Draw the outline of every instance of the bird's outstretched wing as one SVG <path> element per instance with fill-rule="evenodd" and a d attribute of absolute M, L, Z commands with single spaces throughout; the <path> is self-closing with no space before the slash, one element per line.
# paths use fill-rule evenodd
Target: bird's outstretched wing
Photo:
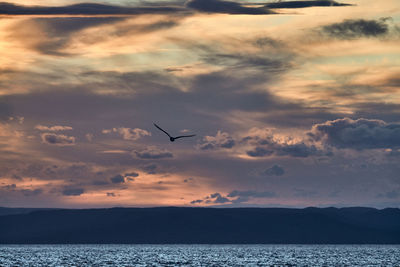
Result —
<path fill-rule="evenodd" d="M 154 122 L 154 126 L 166 134 L 170 137 L 171 137 L 166 131 L 161 128 L 156 124 Z"/>
<path fill-rule="evenodd" d="M 174 137 L 174 139 L 176 139 L 186 137 L 190 137 L 197 136 L 195 134 L 193 135 L 186 135 Z"/>

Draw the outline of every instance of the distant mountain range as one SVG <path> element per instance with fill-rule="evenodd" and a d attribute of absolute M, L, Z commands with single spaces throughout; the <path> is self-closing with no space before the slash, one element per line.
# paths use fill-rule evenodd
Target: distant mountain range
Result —
<path fill-rule="evenodd" d="M 122 208 L 100 209 L 24 209 L 0 208 L 0 244 L 47 244 L 51 243 L 64 244 L 76 243 L 83 244 L 103 243 L 141 244 L 269 244 L 400 244 L 400 209 L 348 208 L 310 208 L 300 209 L 278 208 L 197 208 L 162 207 L 158 208 Z"/>

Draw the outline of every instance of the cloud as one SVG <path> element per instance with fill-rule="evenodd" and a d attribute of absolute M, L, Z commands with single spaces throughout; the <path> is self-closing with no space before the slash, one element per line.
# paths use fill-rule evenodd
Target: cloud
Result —
<path fill-rule="evenodd" d="M 8 185 L 2 186 L 1 188 L 9 190 L 15 190 L 17 188 L 16 184 L 10 184 Z"/>
<path fill-rule="evenodd" d="M 354 120 L 349 118 L 343 118 L 314 125 L 308 134 L 313 141 L 320 141 L 325 144 L 338 148 L 348 148 L 360 150 L 367 149 L 374 149 L 395 148 L 400 146 L 400 124 L 394 123 L 387 123 L 381 120 L 367 119 L 362 118 Z"/>
<path fill-rule="evenodd" d="M 235 190 L 231 192 L 226 196 L 232 198 L 236 197 L 237 198 L 232 200 L 231 199 L 232 203 L 240 203 L 247 202 L 251 199 L 249 198 L 272 198 L 277 196 L 276 193 L 267 191 L 254 191 L 252 190 L 244 191 Z"/>
<path fill-rule="evenodd" d="M 205 197 L 203 200 L 201 199 L 194 200 L 189 203 L 192 204 L 197 204 L 204 203 L 208 204 L 212 203 L 217 204 L 221 204 L 231 202 L 228 198 L 221 195 L 220 193 L 216 192 L 217 193 L 210 194 L 210 195 Z"/>
<path fill-rule="evenodd" d="M 173 156 L 174 155 L 170 152 L 166 150 L 162 150 L 156 147 L 152 146 L 144 150 L 138 151 L 134 151 L 135 156 L 141 159 L 155 159 L 172 158 Z"/>
<path fill-rule="evenodd" d="M 261 173 L 262 175 L 271 176 L 282 176 L 285 172 L 285 171 L 282 166 L 276 165 L 271 166 L 273 167 L 268 168 Z"/>
<path fill-rule="evenodd" d="M 111 178 L 110 179 L 113 184 L 116 184 L 125 183 L 125 178 L 121 175 L 119 174 Z"/>
<path fill-rule="evenodd" d="M 145 171 L 149 174 L 156 174 L 157 165 L 155 164 L 150 164 L 143 167 L 144 172 Z"/>
<path fill-rule="evenodd" d="M 8 3 L 2 2 L 4 3 L 0 3 L 0 14 L 7 15 L 129 15 L 152 14 L 160 14 L 178 12 L 183 11 L 183 9 L 178 7 L 131 7 L 111 5 L 91 3 L 86 3 L 64 6 L 25 6 Z"/>
<path fill-rule="evenodd" d="M 224 196 L 217 192 L 209 195 L 202 199 L 200 199 L 194 200 L 189 203 L 194 204 L 198 204 L 202 203 L 211 204 L 209 203 L 215 204 L 234 203 L 232 204 L 247 202 L 252 198 L 272 198 L 277 196 L 274 192 L 264 191 L 254 191 L 250 190 L 246 191 L 235 190 L 231 192 L 228 195 Z"/>
<path fill-rule="evenodd" d="M 58 56 L 65 56 L 70 55 L 65 50 L 70 44 L 75 34 L 86 29 L 106 24 L 109 25 L 123 20 L 126 18 L 116 17 L 52 17 L 46 18 L 31 18 L 12 25 L 8 28 L 8 39 L 19 41 L 24 46 L 43 54 Z M 30 39 L 26 40 L 27 36 Z"/>
<path fill-rule="evenodd" d="M 52 133 L 42 133 L 41 136 L 42 142 L 50 145 L 67 146 L 75 145 L 75 137 Z"/>
<path fill-rule="evenodd" d="M 43 190 L 39 188 L 40 189 L 23 189 L 19 191 L 22 192 L 24 196 L 36 196 L 42 193 L 43 191 Z"/>
<path fill-rule="evenodd" d="M 271 150 L 258 146 L 251 150 L 250 150 L 246 152 L 247 154 L 248 155 L 252 157 L 262 157 L 271 155 L 275 152 L 272 150 Z"/>
<path fill-rule="evenodd" d="M 144 35 L 152 32 L 166 30 L 178 26 L 180 21 L 183 17 L 179 15 L 172 18 L 166 18 L 155 16 L 146 19 L 145 23 L 141 23 L 139 19 L 131 18 L 124 16 L 98 16 L 58 17 L 51 16 L 45 17 L 24 19 L 7 27 L 7 40 L 16 41 L 20 43 L 24 46 L 42 54 L 57 56 L 67 56 L 76 55 L 85 52 L 74 49 L 77 46 L 83 47 L 88 46 L 92 46 L 98 43 L 105 43 L 114 41 L 117 39 L 133 35 Z M 83 34 L 78 34 L 84 31 L 87 31 Z M 90 28 L 93 31 L 87 32 Z"/>
<path fill-rule="evenodd" d="M 386 22 L 387 18 L 382 18 L 378 20 L 351 19 L 345 20 L 343 22 L 326 25 L 321 27 L 322 33 L 326 34 L 331 37 L 345 40 L 358 38 L 365 37 L 376 37 L 383 36 L 389 33 L 389 27 Z"/>
<path fill-rule="evenodd" d="M 182 182 L 187 183 L 194 180 L 191 176 L 190 178 L 184 179 L 184 181 Z"/>
<path fill-rule="evenodd" d="M 135 172 L 130 172 L 132 173 L 125 173 L 124 176 L 128 181 L 133 181 L 136 179 L 133 179 L 139 176 L 139 174 Z"/>
<path fill-rule="evenodd" d="M 99 186 L 108 185 L 109 183 L 109 182 L 102 180 L 96 180 L 91 183 L 94 185 Z"/>
<path fill-rule="evenodd" d="M 213 149 L 218 148 L 231 148 L 235 145 L 235 141 L 234 140 L 228 133 L 224 132 L 218 131 L 216 135 L 217 136 L 205 136 L 203 139 L 203 143 L 199 145 L 199 148 L 203 150 Z"/>
<path fill-rule="evenodd" d="M 259 15 L 272 14 L 276 13 L 264 7 L 246 7 L 240 3 L 231 1 L 211 0 L 190 0 L 186 2 L 186 7 L 199 11 L 209 13 L 215 13 L 238 14 L 246 14 Z"/>
<path fill-rule="evenodd" d="M 107 197 L 116 197 L 115 193 L 111 192 L 108 192 L 106 193 Z"/>
<path fill-rule="evenodd" d="M 124 176 L 127 177 L 138 177 L 139 175 L 139 174 L 135 172 L 131 172 L 129 173 L 125 173 Z"/>
<path fill-rule="evenodd" d="M 121 127 L 119 128 L 106 129 L 102 130 L 103 135 L 104 134 L 108 134 L 112 132 L 114 132 L 120 134 L 123 138 L 125 140 L 132 140 L 134 141 L 139 139 L 142 137 L 147 136 L 151 136 L 151 133 L 145 130 L 138 128 L 133 128 L 135 129 Z"/>
<path fill-rule="evenodd" d="M 41 125 L 37 125 L 36 124 L 35 129 L 42 131 L 60 131 L 73 130 L 73 128 L 69 126 L 58 126 L 60 125 L 52 126 L 48 127 L 48 126 Z"/>
<path fill-rule="evenodd" d="M 269 198 L 276 197 L 276 194 L 273 192 L 265 191 L 261 192 L 249 190 L 250 191 L 242 191 L 234 190 L 227 195 L 227 197 L 244 197 L 263 198 Z"/>
<path fill-rule="evenodd" d="M 191 204 L 198 204 L 203 202 L 203 200 L 199 199 L 198 200 L 194 200 L 189 203 Z"/>
<path fill-rule="evenodd" d="M 260 129 L 254 128 L 249 131 L 249 135 L 243 138 L 241 142 L 246 142 L 254 146 L 251 150 L 247 150 L 246 153 L 248 156 L 255 157 L 262 157 L 275 155 L 278 156 L 304 157 L 315 156 L 313 155 L 322 156 L 331 156 L 332 152 L 328 150 L 326 151 L 319 150 L 315 145 L 311 144 L 307 144 L 303 141 L 295 141 L 290 139 L 286 140 L 279 140 L 279 138 L 276 138 L 270 129 Z"/>
<path fill-rule="evenodd" d="M 92 142 L 94 135 L 90 133 L 87 133 L 85 136 L 88 141 L 91 142 Z"/>
<path fill-rule="evenodd" d="M 265 5 L 267 8 L 299 8 L 313 7 L 340 6 L 351 6 L 351 4 L 339 3 L 335 1 L 329 0 L 316 0 L 312 1 L 281 1 L 277 2 L 269 3 Z"/>
<path fill-rule="evenodd" d="M 0 189 L 4 189 L 8 191 L 18 192 L 23 194 L 23 195 L 27 197 L 40 195 L 41 194 L 43 193 L 43 189 L 39 188 L 35 189 L 17 189 L 17 185 L 15 184 L 8 184 L 10 185 L 0 186 Z"/>
<path fill-rule="evenodd" d="M 282 72 L 292 67 L 291 63 L 289 58 L 286 59 L 272 56 L 270 55 L 267 56 L 259 54 L 243 54 L 237 53 L 233 54 L 221 53 L 211 53 L 202 57 L 206 63 L 213 65 L 228 66 L 231 68 L 241 69 L 250 68 L 254 68 L 263 71 L 275 72 L 276 73 Z M 279 55 L 285 57 L 290 57 L 294 55 Z"/>
<path fill-rule="evenodd" d="M 20 124 L 23 124 L 25 119 L 24 117 L 19 117 L 21 116 L 12 117 L 12 116 L 7 119 L 10 121 L 17 121 L 19 125 Z"/>
<path fill-rule="evenodd" d="M 66 196 L 78 196 L 84 193 L 86 191 L 82 188 L 68 187 L 62 190 L 62 194 Z"/>
<path fill-rule="evenodd" d="M 179 2 L 165 4 L 161 1 L 153 3 L 147 2 L 142 2 L 142 6 L 128 6 L 92 3 L 83 3 L 71 5 L 59 6 L 36 6 L 20 5 L 4 2 L 0 4 L 0 15 L 74 15 L 97 16 L 118 15 L 122 16 L 152 14 L 173 14 L 180 15 L 191 14 L 190 10 L 195 10 L 200 12 L 211 13 L 239 14 L 260 15 L 276 14 L 270 9 L 277 8 L 301 8 L 315 6 L 343 6 L 350 5 L 336 2 L 332 0 L 318 1 L 291 1 L 274 3 L 270 3 L 263 6 L 258 6 L 261 4 L 249 4 L 232 1 L 214 0 L 189 0 L 183 6 L 183 1 Z"/>
<path fill-rule="evenodd" d="M 286 156 L 286 155 L 294 157 L 308 157 L 314 155 L 330 155 L 330 152 L 326 153 L 323 152 L 318 150 L 315 145 L 308 145 L 302 142 L 298 143 L 290 144 L 275 144 L 274 147 L 276 151 L 275 153 L 278 155 L 282 156 Z"/>
<path fill-rule="evenodd" d="M 210 198 L 213 199 L 213 203 L 219 204 L 224 203 L 230 202 L 230 200 L 228 198 L 224 197 L 219 193 L 215 193 L 210 195 Z"/>

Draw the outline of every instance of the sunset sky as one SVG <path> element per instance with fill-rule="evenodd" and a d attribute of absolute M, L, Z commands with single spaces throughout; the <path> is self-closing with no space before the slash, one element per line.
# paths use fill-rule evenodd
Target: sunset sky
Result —
<path fill-rule="evenodd" d="M 108 0 L 18 0 L 0 3 L 0 207 L 62 207 L 75 208 L 129 206 L 217 206 L 238 207 L 242 206 L 273 207 L 342 206 L 400 207 L 400 4 L 398 0 L 285 1 L 153 0 Z M 173 135 L 192 134 L 197 136 L 170 142 L 166 135 L 154 127 L 155 122 Z"/>

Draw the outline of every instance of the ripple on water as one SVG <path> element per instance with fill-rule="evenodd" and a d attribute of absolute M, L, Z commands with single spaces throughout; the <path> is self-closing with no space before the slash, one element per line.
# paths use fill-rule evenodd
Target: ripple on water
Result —
<path fill-rule="evenodd" d="M 400 266 L 400 246 L 394 245 L 0 245 L 0 266 L 127 266 L 262 266 L 396 266 Z"/>

